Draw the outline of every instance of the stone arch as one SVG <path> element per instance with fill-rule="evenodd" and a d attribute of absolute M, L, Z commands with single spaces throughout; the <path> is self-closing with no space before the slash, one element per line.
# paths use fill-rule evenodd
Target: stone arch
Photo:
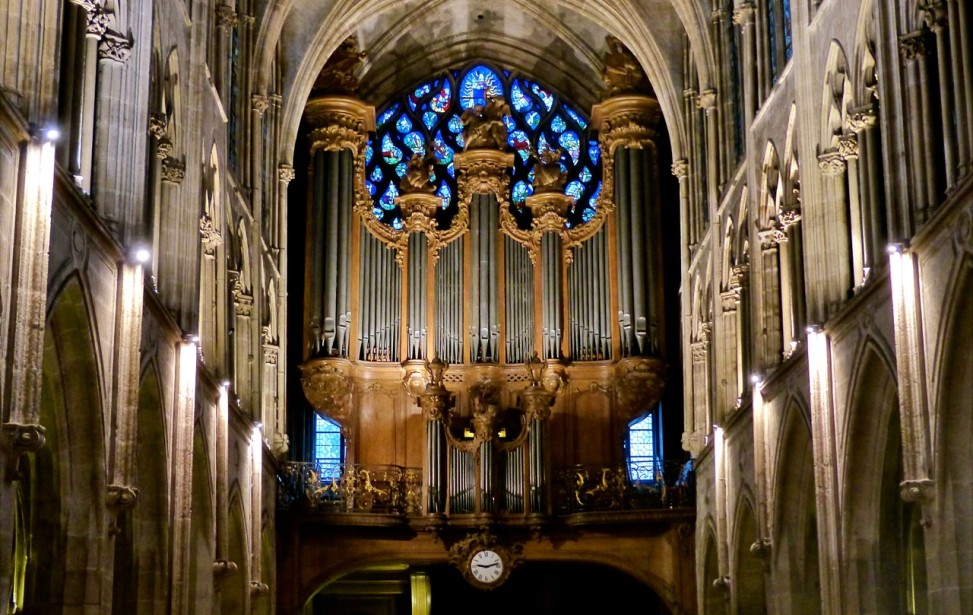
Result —
<path fill-rule="evenodd" d="M 143 368 L 139 387 L 137 429 L 137 450 L 145 454 L 140 454 L 135 469 L 135 481 L 140 491 L 138 504 L 135 510 L 135 536 L 137 561 L 139 598 L 138 613 L 160 613 L 168 607 L 169 569 L 169 518 L 167 433 L 164 418 L 164 396 L 157 364 L 153 359 Z"/>
<path fill-rule="evenodd" d="M 819 559 L 817 544 L 817 519 L 811 438 L 808 413 L 797 399 L 791 399 L 784 405 L 778 448 L 775 456 L 777 460 L 772 499 L 773 504 L 772 565 L 776 582 L 774 591 L 778 606 L 790 608 L 794 615 L 819 614 L 821 606 Z"/>
<path fill-rule="evenodd" d="M 857 77 L 854 90 L 854 101 L 859 106 L 878 101 L 879 97 L 878 88 L 878 63 L 876 55 L 875 4 L 874 0 L 865 0 L 861 3 L 856 31 L 855 54 L 856 67 L 855 72 Z"/>
<path fill-rule="evenodd" d="M 230 498 L 227 534 L 228 549 L 227 554 L 228 559 L 237 564 L 237 571 L 225 579 L 221 585 L 220 615 L 242 615 L 247 612 L 249 590 L 248 581 L 250 577 L 249 553 L 247 532 L 248 524 L 238 488 Z"/>
<path fill-rule="evenodd" d="M 49 309 L 45 333 L 40 419 L 46 430 L 47 444 L 30 458 L 26 470 L 26 508 L 31 539 L 30 553 L 26 569 L 25 610 L 29 612 L 58 613 L 68 604 L 101 604 L 103 588 L 111 573 L 102 566 L 108 546 L 105 508 L 106 476 L 100 371 L 88 305 L 79 276 L 73 274 L 55 296 Z"/>
<path fill-rule="evenodd" d="M 844 465 L 842 542 L 847 568 L 844 572 L 846 598 L 845 607 L 855 612 L 876 614 L 906 611 L 904 575 L 900 565 L 905 549 L 903 538 L 908 515 L 899 496 L 899 485 L 902 480 L 902 450 L 896 380 L 889 350 L 879 341 L 870 336 L 862 343 L 857 356 L 846 408 L 849 425 L 844 446 L 846 452 Z"/>
<path fill-rule="evenodd" d="M 167 57 L 162 90 L 162 113 L 166 118 L 166 133 L 173 142 L 178 143 L 178 140 L 173 138 L 181 128 L 181 91 L 179 76 L 180 71 L 178 49 L 174 47 L 170 51 Z"/>
<path fill-rule="evenodd" d="M 703 551 L 703 579 L 701 580 L 702 602 L 700 611 L 704 615 L 725 615 L 725 594 L 719 581 L 720 577 L 718 547 L 712 528 L 707 527 Z"/>
<path fill-rule="evenodd" d="M 213 494 L 211 492 L 211 476 L 207 448 L 201 424 L 197 422 L 194 431 L 192 462 L 192 505 L 189 562 L 189 603 L 191 612 L 202 612 L 214 602 L 214 588 L 213 563 L 215 559 L 215 522 Z"/>
<path fill-rule="evenodd" d="M 760 539 L 753 497 L 746 491 L 737 501 L 731 553 L 731 575 L 734 607 L 733 612 L 743 615 L 764 615 L 767 611 L 763 562 L 750 549 Z"/>
<path fill-rule="evenodd" d="M 839 41 L 833 39 L 829 52 L 826 67 L 822 101 L 822 134 L 820 145 L 822 151 L 838 151 L 839 143 L 847 122 L 848 111 L 852 104 L 853 87 L 849 74 L 847 58 L 844 50 Z"/>
<path fill-rule="evenodd" d="M 970 612 L 973 608 L 973 484 L 970 480 L 970 469 L 973 465 L 973 414 L 969 411 L 973 402 L 973 358 L 970 350 L 973 346 L 973 302 L 969 301 L 973 293 L 973 211 L 967 209 L 958 225 L 954 244 L 961 255 L 949 277 L 948 292 L 936 336 L 935 359 L 931 366 L 932 378 L 935 388 L 929 395 L 935 401 L 933 419 L 935 427 L 935 510 L 939 518 L 927 534 L 939 547 L 937 557 L 935 547 L 930 550 L 929 565 L 938 567 L 936 578 L 931 580 L 930 594 L 941 594 L 939 608 L 944 612 Z"/>
<path fill-rule="evenodd" d="M 780 161 L 777 149 L 772 141 L 768 141 L 766 146 L 760 175 L 761 179 L 758 196 L 759 200 L 757 211 L 757 224 L 759 229 L 764 230 L 772 227 L 780 209 L 780 203 L 783 196 Z"/>

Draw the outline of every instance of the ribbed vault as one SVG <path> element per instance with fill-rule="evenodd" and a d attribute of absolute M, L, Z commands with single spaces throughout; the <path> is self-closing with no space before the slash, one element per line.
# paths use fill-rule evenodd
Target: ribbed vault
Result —
<path fill-rule="evenodd" d="M 273 59 L 278 59 L 285 105 L 283 140 L 285 148 L 294 141 L 307 96 L 322 66 L 345 38 L 354 34 L 368 57 L 361 76 L 363 98 L 377 106 L 425 75 L 476 60 L 484 60 L 519 70 L 553 86 L 585 109 L 601 97 L 601 59 L 606 50 L 605 34 L 613 34 L 631 49 L 646 71 L 660 101 L 670 135 L 674 158 L 682 157 L 682 37 L 685 32 L 701 57 L 696 58 L 701 85 L 708 84 L 710 47 L 706 27 L 708 12 L 701 2 L 682 0 L 499 0 L 488 4 L 471 0 L 278 0 L 264 4 L 257 47 L 263 55 L 257 65 L 256 90 L 265 91 L 270 80 Z"/>

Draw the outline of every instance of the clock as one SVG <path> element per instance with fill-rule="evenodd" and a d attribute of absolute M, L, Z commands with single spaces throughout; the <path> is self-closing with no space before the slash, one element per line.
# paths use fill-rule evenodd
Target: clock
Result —
<path fill-rule="evenodd" d="M 503 579 L 505 568 L 503 559 L 496 551 L 489 549 L 484 549 L 475 552 L 470 560 L 470 572 L 474 579 L 486 585 L 492 585 Z"/>
<path fill-rule="evenodd" d="M 470 535 L 452 545 L 449 551 L 449 560 L 470 584 L 480 589 L 491 590 L 503 584 L 509 576 L 512 570 L 523 562 L 523 545 L 514 542 L 500 541 L 485 530 L 478 534 Z"/>

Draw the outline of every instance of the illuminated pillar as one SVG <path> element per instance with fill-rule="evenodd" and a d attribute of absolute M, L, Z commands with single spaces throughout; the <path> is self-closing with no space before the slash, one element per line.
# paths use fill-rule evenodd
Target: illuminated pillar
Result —
<path fill-rule="evenodd" d="M 753 375 L 750 380 L 752 387 L 752 422 L 754 445 L 756 496 L 757 534 L 756 539 L 750 549 L 752 554 L 760 558 L 766 562 L 771 544 L 771 538 L 774 534 L 773 516 L 770 504 L 770 486 L 769 481 L 770 473 L 768 443 L 769 443 L 767 410 L 763 398 L 763 383 L 759 376 Z"/>
<path fill-rule="evenodd" d="M 926 384 L 927 376 L 925 365 L 919 280 L 915 254 L 897 245 L 889 246 L 890 276 L 895 340 L 900 413 L 903 443 L 903 477 L 901 496 L 908 502 L 931 502 L 935 483 L 932 476 L 931 432 Z"/>
<path fill-rule="evenodd" d="M 194 337 L 189 337 L 178 345 L 176 396 L 173 414 L 173 453 L 171 475 L 173 479 L 172 522 L 173 555 L 171 577 L 171 598 L 172 612 L 179 615 L 190 613 L 190 586 L 196 580 L 189 578 L 191 550 L 192 481 L 193 448 L 197 367 L 197 345 Z"/>
<path fill-rule="evenodd" d="M 831 350 L 829 337 L 820 327 L 812 326 L 807 330 L 808 344 L 807 358 L 809 371 L 812 441 L 817 518 L 818 543 L 821 586 L 822 611 L 823 615 L 839 615 L 843 612 L 841 606 L 841 558 L 840 523 L 838 500 L 838 481 L 834 402 L 832 389 Z"/>

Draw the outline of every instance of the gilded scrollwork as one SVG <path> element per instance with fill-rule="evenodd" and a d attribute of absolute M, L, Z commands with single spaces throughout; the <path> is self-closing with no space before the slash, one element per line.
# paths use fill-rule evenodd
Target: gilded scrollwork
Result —
<path fill-rule="evenodd" d="M 347 360 L 325 358 L 310 360 L 299 366 L 301 373 L 301 385 L 306 398 L 315 410 L 326 415 L 344 426 L 351 410 L 354 381 L 350 374 L 351 365 Z"/>
<path fill-rule="evenodd" d="M 662 359 L 655 357 L 631 357 L 620 360 L 615 367 L 615 391 L 619 409 L 628 419 L 633 419 L 646 410 L 652 407 L 661 399 L 665 386 L 665 378 L 666 364 Z"/>

